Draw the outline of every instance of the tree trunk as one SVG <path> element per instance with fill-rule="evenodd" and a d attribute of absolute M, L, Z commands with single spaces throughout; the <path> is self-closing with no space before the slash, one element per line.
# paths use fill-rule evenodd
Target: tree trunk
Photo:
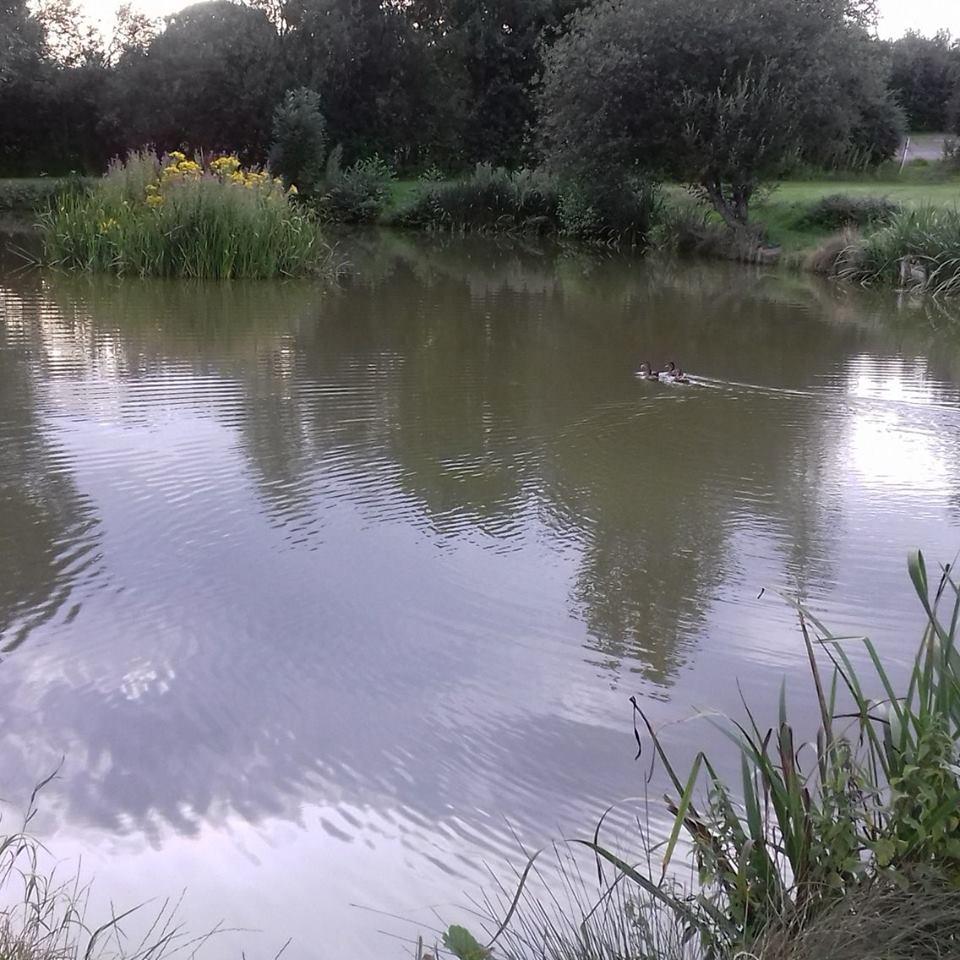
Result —
<path fill-rule="evenodd" d="M 749 187 L 743 186 L 733 186 L 729 200 L 725 195 L 722 183 L 717 180 L 708 179 L 703 181 L 701 185 L 714 208 L 730 228 L 738 232 L 743 230 L 747 224 L 749 199 L 751 191 Z"/>

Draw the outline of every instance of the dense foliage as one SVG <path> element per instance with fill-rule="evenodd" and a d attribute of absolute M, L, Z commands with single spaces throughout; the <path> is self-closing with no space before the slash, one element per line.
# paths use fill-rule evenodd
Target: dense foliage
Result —
<path fill-rule="evenodd" d="M 321 102 L 318 94 L 305 87 L 288 92 L 274 113 L 272 134 L 273 140 L 269 155 L 269 164 L 272 171 L 284 179 L 287 185 L 295 184 L 303 195 L 310 196 L 316 192 L 323 180 L 323 167 L 326 151 L 326 122 L 321 110 Z"/>
<path fill-rule="evenodd" d="M 291 276 L 319 272 L 329 265 L 329 251 L 313 218 L 293 204 L 290 194 L 295 191 L 260 169 L 242 167 L 237 156 L 224 155 L 205 163 L 176 151 L 162 158 L 150 151 L 141 151 L 112 164 L 106 175 L 92 187 L 62 195 L 41 221 L 45 260 L 64 268 L 137 275 L 219 279 Z"/>
<path fill-rule="evenodd" d="M 850 150 L 867 127 L 888 128 L 882 139 L 896 143 L 897 115 L 886 85 L 886 63 L 859 10 L 845 0 L 729 0 L 724 5 L 705 6 L 697 0 L 646 0 L 642 4 L 603 0 L 575 17 L 570 29 L 549 51 L 540 102 L 543 145 L 551 162 L 561 169 L 583 172 L 643 169 L 655 175 L 675 178 L 698 187 L 730 225 L 746 223 L 750 197 L 762 180 L 774 178 L 799 159 L 827 164 Z"/>
<path fill-rule="evenodd" d="M 264 163 L 271 143 L 274 112 L 287 91 L 304 87 L 320 96 L 329 144 L 343 144 L 347 163 L 376 153 L 405 168 L 439 164 L 454 170 L 487 160 L 513 165 L 524 155 L 535 116 L 532 87 L 541 65 L 541 53 L 579 0 L 419 0 L 405 5 L 379 0 L 252 0 L 248 3 L 214 0 L 191 5 L 169 17 L 157 33 L 126 10 L 118 21 L 115 41 L 105 46 L 83 28 L 72 0 L 41 0 L 41 11 L 57 9 L 56 18 L 33 12 L 19 0 L 5 0 L 0 13 L 0 128 L 0 176 L 76 170 L 101 173 L 110 157 L 149 142 L 162 149 L 238 150 L 246 162 Z"/>
<path fill-rule="evenodd" d="M 591 158 L 595 167 L 639 161 L 648 169 L 701 182 L 772 176 L 799 152 L 818 162 L 874 162 L 894 153 L 901 134 L 900 114 L 887 94 L 892 64 L 894 91 L 913 122 L 926 126 L 945 123 L 956 91 L 948 79 L 958 51 L 945 36 L 930 40 L 909 36 L 891 46 L 872 37 L 863 4 L 848 0 L 735 0 L 715 8 L 689 0 L 586 4 L 585 0 L 255 0 L 209 0 L 186 7 L 158 26 L 122 7 L 109 44 L 85 27 L 72 0 L 41 0 L 35 8 L 20 0 L 0 2 L 0 175 L 102 173 L 109 159 L 148 142 L 160 149 L 236 150 L 246 163 L 264 163 L 275 141 L 276 112 L 290 91 L 308 91 L 319 99 L 327 147 L 342 144 L 345 167 L 377 153 L 399 172 L 417 172 L 434 164 L 453 174 L 486 162 L 513 169 L 537 165 L 545 146 L 554 159 Z"/>
<path fill-rule="evenodd" d="M 954 128 L 960 119 L 960 47 L 947 33 L 941 32 L 931 39 L 916 33 L 909 33 L 891 45 L 892 65 L 890 85 L 903 107 L 913 130 L 938 132 Z"/>

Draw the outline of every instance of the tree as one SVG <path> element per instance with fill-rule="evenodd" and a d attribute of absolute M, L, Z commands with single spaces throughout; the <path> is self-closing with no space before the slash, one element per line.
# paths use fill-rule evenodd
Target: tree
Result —
<path fill-rule="evenodd" d="M 317 93 L 306 88 L 289 91 L 273 115 L 273 140 L 269 157 L 269 164 L 272 171 L 283 178 L 288 186 L 295 185 L 301 193 L 308 196 L 314 193 L 322 180 L 326 143 L 326 125 L 321 109 L 321 100 Z"/>
<path fill-rule="evenodd" d="M 37 69 L 45 53 L 45 41 L 43 25 L 30 11 L 25 0 L 0 0 L 0 93 L 4 92 L 7 87 L 31 76 Z"/>
<path fill-rule="evenodd" d="M 245 161 L 264 161 L 270 141 L 272 114 L 285 86 L 277 30 L 263 11 L 224 0 L 215 0 L 190 6 L 167 18 L 166 27 L 143 51 L 135 48 L 121 55 L 111 85 L 110 108 L 124 132 L 128 148 L 151 142 L 163 150 L 184 146 L 209 150 L 239 150 Z"/>
<path fill-rule="evenodd" d="M 747 223 L 750 199 L 760 182 L 780 176 L 798 158 L 824 163 L 849 150 L 855 134 L 863 131 L 868 111 L 893 111 L 885 87 L 885 64 L 864 22 L 870 11 L 842 0 L 726 0 L 725 4 L 705 5 L 699 0 L 642 0 L 632 3 L 605 0 L 576 15 L 569 31 L 547 52 L 540 99 L 540 138 L 549 161 L 558 168 L 592 178 L 622 175 L 637 170 L 690 183 L 707 197 L 727 223 L 740 227 Z"/>
<path fill-rule="evenodd" d="M 465 165 L 482 162 L 515 167 L 528 156 L 527 142 L 537 116 L 532 87 L 542 67 L 542 52 L 558 34 L 567 16 L 584 5 L 586 0 L 412 0 L 406 7 L 407 16 L 425 37 L 438 60 L 448 90 L 457 89 L 460 94 L 455 113 Z"/>
<path fill-rule="evenodd" d="M 442 134 L 446 121 L 441 108 L 447 96 L 430 50 L 406 18 L 400 5 L 378 0 L 290 0 L 284 6 L 283 48 L 290 82 L 317 91 L 321 96 L 330 142 L 342 144 L 350 161 L 377 152 L 407 163 L 416 162 L 434 137 Z"/>
<path fill-rule="evenodd" d="M 947 129 L 949 105 L 960 86 L 960 50 L 947 32 L 940 32 L 931 39 L 914 32 L 909 32 L 891 45 L 892 65 L 890 85 L 905 111 L 912 131 L 942 131 Z"/>

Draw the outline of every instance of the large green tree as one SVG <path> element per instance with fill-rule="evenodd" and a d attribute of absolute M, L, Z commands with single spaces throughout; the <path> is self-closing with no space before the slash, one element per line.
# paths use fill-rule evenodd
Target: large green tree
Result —
<path fill-rule="evenodd" d="M 183 145 L 211 150 L 239 150 L 246 160 L 264 160 L 270 142 L 272 113 L 284 90 L 286 79 L 281 60 L 280 40 L 275 26 L 262 10 L 224 0 L 194 4 L 167 18 L 166 28 L 143 49 L 135 47 L 122 54 L 112 79 L 109 109 L 123 131 L 128 148 L 150 142 L 165 150 Z"/>
<path fill-rule="evenodd" d="M 485 161 L 513 167 L 531 156 L 527 141 L 537 114 L 532 87 L 542 67 L 542 53 L 561 31 L 566 17 L 584 5 L 586 0 L 412 0 L 405 8 L 407 17 L 426 38 L 444 77 L 445 89 L 460 94 L 453 116 L 462 144 L 462 156 L 465 163 Z"/>
<path fill-rule="evenodd" d="M 577 15 L 569 31 L 548 51 L 540 98 L 542 143 L 554 165 L 594 178 L 640 171 L 687 182 L 702 192 L 731 226 L 746 224 L 751 196 L 762 181 L 775 178 L 799 158 L 826 163 L 849 150 L 856 137 L 881 117 L 895 127 L 896 107 L 888 98 L 883 52 L 869 30 L 869 10 L 844 0 L 726 0 L 721 4 L 703 4 L 701 0 L 603 0 Z"/>
<path fill-rule="evenodd" d="M 439 106 L 447 99 L 430 52 L 405 16 L 401 5 L 374 0 L 289 0 L 282 6 L 282 31 L 286 70 L 291 84 L 319 92 L 331 144 L 341 143 L 349 160 L 378 151 L 404 163 L 414 161 L 427 143 L 439 135 L 447 119 Z"/>
<path fill-rule="evenodd" d="M 892 59 L 891 87 L 905 110 L 912 131 L 941 131 L 946 130 L 951 119 L 948 115 L 951 102 L 960 85 L 960 46 L 953 41 L 948 33 L 942 32 L 930 38 L 911 31 L 891 45 Z"/>

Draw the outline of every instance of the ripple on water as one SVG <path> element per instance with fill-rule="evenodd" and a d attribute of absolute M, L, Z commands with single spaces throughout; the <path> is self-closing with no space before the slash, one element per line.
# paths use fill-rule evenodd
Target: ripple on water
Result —
<path fill-rule="evenodd" d="M 916 543 L 941 560 L 956 552 L 960 389 L 947 374 L 952 349 L 877 322 L 850 323 L 858 307 L 766 283 L 736 292 L 728 272 L 692 269 L 675 281 L 611 263 L 575 283 L 544 258 L 458 259 L 455 245 L 375 278 L 327 297 L 303 285 L 223 288 L 138 284 L 3 286 L 0 299 L 0 648 L 19 647 L 0 670 L 0 700 L 7 706 L 0 761 L 18 789 L 67 756 L 49 821 L 64 846 L 98 856 L 97 877 L 148 897 L 154 883 L 190 876 L 239 924 L 249 923 L 252 888 L 269 901 L 268 922 L 294 935 L 322 916 L 333 949 L 373 957 L 381 945 L 347 906 L 360 901 L 406 915 L 485 881 L 484 862 L 502 866 L 554 838 L 589 833 L 606 807 L 605 836 L 629 844 L 640 793 L 660 794 L 632 737 L 632 693 L 682 757 L 717 743 L 705 723 L 685 722 L 695 708 L 736 713 L 739 678 L 761 711 L 775 709 L 782 675 L 800 705 L 803 663 L 793 612 L 776 592 L 801 597 L 843 633 L 869 629 L 896 663 L 907 659 L 917 622 L 901 558 Z M 682 355 L 698 382 L 688 388 L 636 381 L 630 360 L 642 346 L 652 356 Z M 663 811 L 653 807 L 651 830 L 664 829 Z"/>

